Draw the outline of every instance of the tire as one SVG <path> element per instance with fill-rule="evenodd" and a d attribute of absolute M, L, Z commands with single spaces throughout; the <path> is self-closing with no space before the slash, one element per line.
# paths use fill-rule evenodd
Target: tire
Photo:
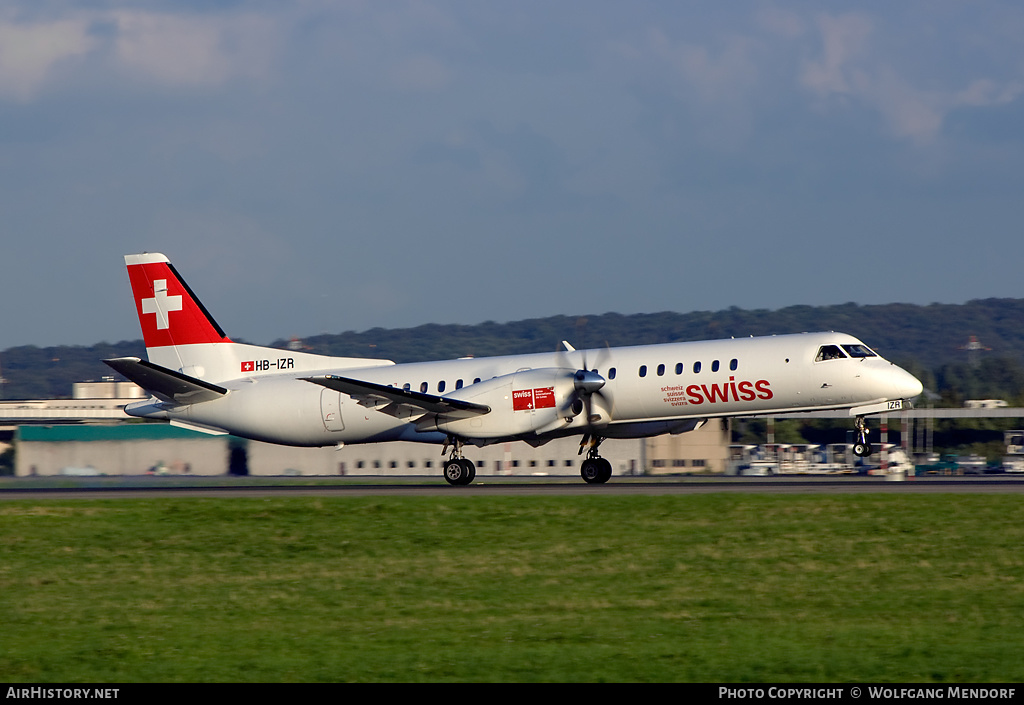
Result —
<path fill-rule="evenodd" d="M 444 478 L 450 485 L 457 486 L 464 486 L 470 484 L 475 479 L 476 473 L 475 463 L 467 459 L 452 459 L 445 463 L 443 472 Z"/>
<path fill-rule="evenodd" d="M 581 476 L 586 483 L 591 484 L 602 484 L 607 482 L 611 475 L 612 470 L 610 462 L 602 458 L 585 459 L 581 466 Z"/>
<path fill-rule="evenodd" d="M 453 459 L 446 462 L 443 470 L 444 478 L 450 485 L 457 486 L 468 484 L 468 470 L 462 459 Z"/>

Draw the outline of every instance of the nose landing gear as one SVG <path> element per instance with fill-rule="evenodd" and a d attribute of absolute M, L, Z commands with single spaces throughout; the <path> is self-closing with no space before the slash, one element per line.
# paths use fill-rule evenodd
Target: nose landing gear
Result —
<path fill-rule="evenodd" d="M 855 428 L 858 434 L 858 441 L 854 443 L 853 448 L 854 454 L 860 457 L 867 457 L 871 455 L 874 449 L 867 440 L 868 429 L 863 416 L 856 416 Z"/>

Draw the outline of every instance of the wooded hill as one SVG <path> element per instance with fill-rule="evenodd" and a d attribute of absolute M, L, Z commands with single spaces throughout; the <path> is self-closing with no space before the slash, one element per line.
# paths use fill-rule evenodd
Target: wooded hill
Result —
<path fill-rule="evenodd" d="M 930 390 L 942 395 L 940 404 L 960 405 L 965 398 L 1000 398 L 1024 403 L 1024 299 L 983 299 L 960 305 L 936 304 L 925 306 L 898 304 L 862 306 L 852 303 L 824 307 L 794 306 L 772 311 L 733 308 L 712 312 L 560 316 L 503 323 L 487 322 L 476 325 L 450 325 L 432 324 L 406 329 L 381 329 L 314 336 L 302 340 L 304 350 L 320 354 L 388 359 L 400 362 L 551 351 L 564 339 L 577 348 L 646 344 L 829 330 L 841 331 L 856 336 L 886 358 L 916 374 Z M 73 382 L 99 379 L 113 372 L 100 361 L 104 358 L 132 355 L 145 357 L 142 340 L 88 346 L 16 347 L 0 352 L 0 373 L 6 380 L 1 389 L 3 399 L 70 397 Z M 983 348 L 972 353 L 965 348 L 973 335 Z M 282 339 L 270 345 L 287 349 L 290 341 Z"/>

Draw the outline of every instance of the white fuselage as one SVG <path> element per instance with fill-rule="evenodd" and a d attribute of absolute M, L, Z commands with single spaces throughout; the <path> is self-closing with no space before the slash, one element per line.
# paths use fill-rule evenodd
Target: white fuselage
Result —
<path fill-rule="evenodd" d="M 256 360 L 246 374 L 210 380 L 229 390 L 221 399 L 181 407 L 152 400 L 131 405 L 125 410 L 132 415 L 168 419 L 197 427 L 219 429 L 245 438 L 298 446 L 318 446 L 397 440 L 443 442 L 448 435 L 479 445 L 516 439 L 529 441 L 590 432 L 605 437 L 641 437 L 688 430 L 701 418 L 862 407 L 921 394 L 921 383 L 904 370 L 865 349 L 858 339 L 842 333 L 802 334 L 414 363 L 337 367 L 333 359 L 261 348 L 267 361 Z M 309 382 L 311 376 L 341 374 L 347 378 L 491 406 L 492 412 L 474 418 L 425 421 L 419 413 L 401 417 L 383 413 L 352 396 Z M 564 420 L 561 397 L 549 409 L 521 403 L 521 394 L 561 394 L 558 380 L 547 386 L 544 374 L 595 369 L 605 383 L 594 397 L 600 408 Z M 821 358 L 822 349 L 837 349 L 839 356 Z"/>

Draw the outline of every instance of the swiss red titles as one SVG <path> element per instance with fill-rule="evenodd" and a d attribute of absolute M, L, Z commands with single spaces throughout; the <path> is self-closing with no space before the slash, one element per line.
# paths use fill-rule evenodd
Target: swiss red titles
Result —
<path fill-rule="evenodd" d="M 733 401 L 754 401 L 755 399 L 768 400 L 772 399 L 774 395 L 767 380 L 760 380 L 753 382 L 744 380 L 736 382 L 734 377 L 730 376 L 728 383 L 718 384 L 689 385 L 686 389 L 687 399 L 690 404 L 719 403 Z"/>

